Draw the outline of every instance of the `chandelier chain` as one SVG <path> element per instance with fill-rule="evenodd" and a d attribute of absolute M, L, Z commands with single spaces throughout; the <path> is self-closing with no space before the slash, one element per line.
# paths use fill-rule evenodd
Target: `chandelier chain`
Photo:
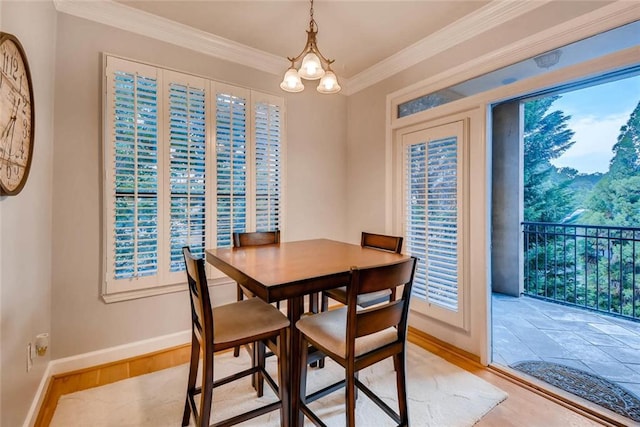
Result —
<path fill-rule="evenodd" d="M 310 20 L 309 25 L 310 31 L 314 31 L 317 32 L 318 30 L 318 26 L 314 18 L 314 0 L 310 0 Z"/>

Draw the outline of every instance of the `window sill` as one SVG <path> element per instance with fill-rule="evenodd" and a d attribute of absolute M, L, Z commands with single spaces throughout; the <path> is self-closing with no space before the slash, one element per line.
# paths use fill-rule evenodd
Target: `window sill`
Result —
<path fill-rule="evenodd" d="M 101 294 L 102 300 L 106 303 L 112 303 L 161 295 L 178 292 L 187 291 L 187 283 L 180 283 L 172 285 L 153 287 L 144 289 L 122 292 L 106 294 Z M 222 277 L 208 280 L 208 286 L 221 286 L 236 283 L 228 277 Z"/>

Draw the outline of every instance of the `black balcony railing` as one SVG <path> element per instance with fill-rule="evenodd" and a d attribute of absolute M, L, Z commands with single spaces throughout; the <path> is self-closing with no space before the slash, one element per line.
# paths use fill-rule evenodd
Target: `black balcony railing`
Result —
<path fill-rule="evenodd" d="M 524 244 L 524 291 L 526 295 L 577 306 L 636 320 L 640 320 L 640 228 L 547 223 L 523 222 Z"/>

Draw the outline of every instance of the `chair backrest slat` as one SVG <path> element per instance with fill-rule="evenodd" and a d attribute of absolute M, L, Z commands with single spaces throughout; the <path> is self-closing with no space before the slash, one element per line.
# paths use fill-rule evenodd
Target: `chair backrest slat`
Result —
<path fill-rule="evenodd" d="M 383 306 L 371 308 L 357 312 L 357 325 L 355 335 L 357 337 L 368 335 L 400 324 L 402 320 L 403 309 L 406 302 L 403 300 L 398 300 Z"/>
<path fill-rule="evenodd" d="M 377 234 L 374 233 L 362 232 L 361 239 L 361 246 L 367 247 L 399 253 L 401 253 L 403 241 L 403 237 L 397 236 L 393 236 Z"/>
<path fill-rule="evenodd" d="M 351 280 L 348 288 L 347 311 L 347 343 L 350 348 L 348 352 L 352 352 L 355 345 L 355 338 L 381 331 L 393 326 L 397 327 L 399 340 L 403 340 L 407 329 L 408 310 L 416 262 L 415 256 L 407 259 L 397 263 L 375 267 L 360 269 L 354 267 L 351 272 Z M 358 295 L 386 289 L 390 289 L 405 285 L 400 299 L 391 301 L 362 310 L 358 310 L 357 305 Z"/>
<path fill-rule="evenodd" d="M 258 232 L 242 232 L 244 233 L 234 232 L 233 235 L 233 247 L 252 246 L 257 246 L 271 244 L 276 244 L 280 242 L 280 233 L 279 229 L 274 231 Z"/>
<path fill-rule="evenodd" d="M 359 270 L 359 288 L 358 293 L 361 294 L 369 293 L 392 288 L 403 285 L 411 279 L 413 272 L 409 263 L 404 262 L 381 267 L 364 269 Z"/>

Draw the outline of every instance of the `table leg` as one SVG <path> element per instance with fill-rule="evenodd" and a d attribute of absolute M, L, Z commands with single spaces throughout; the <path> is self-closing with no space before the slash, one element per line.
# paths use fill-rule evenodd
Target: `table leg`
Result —
<path fill-rule="evenodd" d="M 288 346 L 289 362 L 289 380 L 287 383 L 289 390 L 288 396 L 289 412 L 289 419 L 286 425 L 295 426 L 303 426 L 303 414 L 299 411 L 300 393 L 300 375 L 301 371 L 300 360 L 300 344 L 301 336 L 295 325 L 303 313 L 303 297 L 295 297 L 288 300 L 288 317 L 291 323 Z"/>

